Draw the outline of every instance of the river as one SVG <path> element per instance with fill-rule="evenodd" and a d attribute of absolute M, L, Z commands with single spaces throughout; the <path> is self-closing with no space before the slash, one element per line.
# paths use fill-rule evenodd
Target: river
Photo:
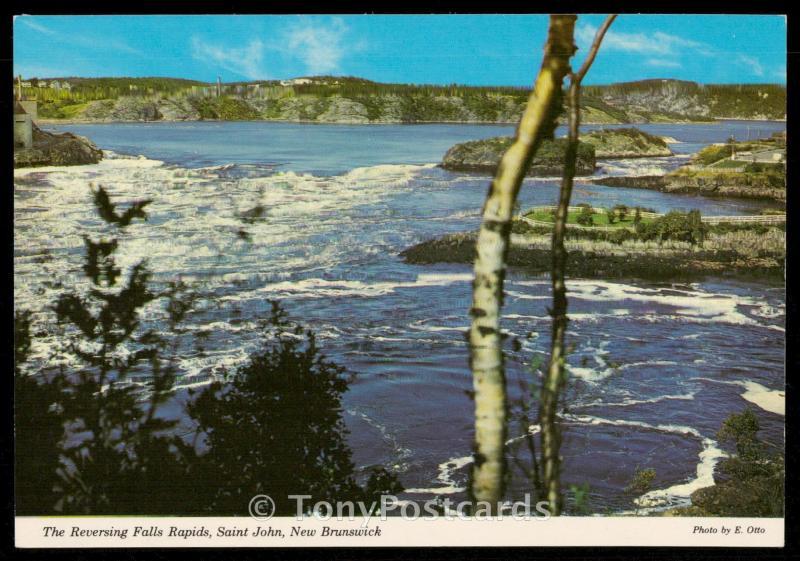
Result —
<path fill-rule="evenodd" d="M 471 268 L 459 265 L 416 266 L 403 263 L 397 254 L 412 244 L 442 234 L 476 228 L 488 181 L 486 177 L 448 172 L 434 166 L 453 143 L 514 132 L 509 125 L 318 125 L 252 122 L 171 123 L 71 125 L 57 128 L 88 136 L 109 154 L 99 165 L 16 170 L 15 174 L 15 304 L 34 311 L 34 364 L 61 362 L 58 330 L 47 307 L 61 290 L 81 282 L 83 235 L 105 232 L 91 205 L 90 185 L 104 185 L 118 202 L 152 197 L 148 222 L 131 226 L 121 239 L 119 260 L 126 268 L 145 257 L 157 283 L 180 277 L 201 287 L 206 296 L 186 322 L 188 331 L 208 335 L 203 350 L 188 349 L 181 359 L 179 389 L 202 384 L 243 361 L 259 344 L 257 324 L 269 308 L 268 299 L 279 299 L 292 317 L 314 329 L 324 352 L 354 374 L 343 404 L 356 466 L 384 465 L 395 471 L 408 491 L 403 499 L 425 499 L 439 494 L 462 498 L 469 471 L 473 418 L 465 332 L 471 292 Z M 570 310 L 568 382 L 564 404 L 564 477 L 567 484 L 589 485 L 589 511 L 608 514 L 632 509 L 635 497 L 624 490 L 636 469 L 653 468 L 657 474 L 647 503 L 656 507 L 687 503 L 691 490 L 710 484 L 714 467 L 724 452 L 714 438 L 724 418 L 749 406 L 756 409 L 767 441 L 783 444 L 784 337 L 785 287 L 714 279 L 688 284 L 575 280 L 568 282 Z M 545 359 L 549 336 L 549 281 L 512 270 L 507 279 L 503 326 L 508 334 L 508 379 L 512 404 L 521 401 L 525 385 L 539 379 L 536 363 Z M 646 175 L 674 169 L 704 144 L 784 130 L 785 123 L 727 121 L 716 124 L 642 125 L 643 130 L 675 139 L 675 157 L 601 162 L 596 175 Z M 659 211 L 699 209 L 705 215 L 753 214 L 769 203 L 716 199 L 577 183 L 572 204 L 645 206 Z M 520 193 L 521 208 L 556 202 L 557 178 L 527 179 Z M 527 462 L 525 447 L 516 448 L 528 424 L 514 423 L 508 450 Z M 508 496 L 519 499 L 531 484 L 515 469 Z M 241 213 L 261 206 L 264 219 L 243 224 Z M 159 325 L 159 310 L 146 309 L 146 321 Z M 250 242 L 236 235 L 246 229 Z"/>

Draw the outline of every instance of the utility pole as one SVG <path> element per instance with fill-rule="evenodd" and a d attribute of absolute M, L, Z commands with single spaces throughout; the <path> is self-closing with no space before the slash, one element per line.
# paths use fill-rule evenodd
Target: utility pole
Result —
<path fill-rule="evenodd" d="M 218 74 L 217 83 L 217 97 L 220 97 L 222 94 L 222 85 L 221 78 Z"/>

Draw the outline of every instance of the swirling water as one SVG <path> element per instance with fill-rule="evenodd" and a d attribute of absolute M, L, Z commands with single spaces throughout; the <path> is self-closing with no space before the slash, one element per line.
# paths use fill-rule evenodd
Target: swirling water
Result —
<path fill-rule="evenodd" d="M 15 299 L 17 307 L 36 310 L 34 357 L 38 363 L 61 361 L 57 331 L 47 307 L 62 289 L 81 282 L 83 235 L 104 232 L 90 205 L 90 184 L 103 184 L 119 202 L 152 197 L 148 222 L 130 227 L 120 243 L 120 262 L 127 267 L 146 257 L 157 283 L 180 277 L 201 287 L 205 297 L 187 322 L 188 332 L 205 336 L 204 349 L 188 348 L 182 358 L 179 388 L 200 385 L 246 359 L 259 343 L 257 324 L 274 298 L 315 330 L 324 353 L 355 373 L 344 406 L 357 466 L 386 465 L 397 472 L 411 499 L 464 493 L 469 468 L 473 418 L 465 334 L 470 297 L 471 267 L 458 265 L 415 266 L 403 263 L 397 253 L 412 244 L 440 234 L 476 228 L 488 181 L 485 177 L 447 172 L 434 165 L 453 142 L 512 132 L 510 127 L 458 125 L 386 126 L 301 125 L 268 123 L 134 124 L 68 126 L 112 153 L 99 165 L 15 171 Z M 768 441 L 783 443 L 784 287 L 713 280 L 685 285 L 574 279 L 570 283 L 569 382 L 564 403 L 564 472 L 567 483 L 590 485 L 590 508 L 596 512 L 618 512 L 634 508 L 686 503 L 692 490 L 710 484 L 713 469 L 723 452 L 713 436 L 724 418 L 750 404 L 758 411 Z M 546 358 L 549 338 L 548 280 L 512 270 L 507 281 L 504 327 L 508 334 L 508 378 L 511 401 L 516 404 L 539 375 L 534 366 Z M 645 130 L 677 139 L 674 158 L 601 162 L 597 174 L 651 174 L 674 168 L 701 145 L 737 136 L 782 130 L 783 124 L 726 122 L 714 125 L 648 125 Z M 665 210 L 698 208 L 705 214 L 738 214 L 758 211 L 766 203 L 720 200 L 578 183 L 573 200 L 607 207 L 621 202 Z M 555 202 L 556 180 L 527 179 L 520 195 L 522 207 Z M 636 467 L 657 469 L 654 491 L 639 499 L 624 491 Z M 509 452 L 528 460 L 520 435 L 529 430 L 525 421 L 511 426 Z M 508 497 L 528 492 L 531 483 L 515 469 Z M 145 311 L 146 320 L 157 326 L 163 314 L 155 305 Z M 246 223 L 241 217 L 258 206 L 263 218 Z M 248 242 L 237 235 L 243 228 L 251 236 Z"/>

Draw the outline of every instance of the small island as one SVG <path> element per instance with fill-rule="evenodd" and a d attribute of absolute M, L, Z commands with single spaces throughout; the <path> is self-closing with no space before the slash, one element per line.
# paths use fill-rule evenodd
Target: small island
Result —
<path fill-rule="evenodd" d="M 456 144 L 447 151 L 441 164 L 442 168 L 453 171 L 462 171 L 494 174 L 503 155 L 513 143 L 513 137 L 493 137 L 485 139 Z M 535 155 L 527 171 L 528 176 L 549 176 L 560 175 L 563 170 L 563 164 L 567 143 L 566 139 L 544 140 Z M 577 154 L 576 169 L 576 175 L 591 175 L 596 168 L 595 151 L 593 147 L 585 143 L 579 143 Z"/>
<path fill-rule="evenodd" d="M 619 205 L 611 209 L 596 209 L 584 204 L 570 209 L 566 246 L 570 256 L 567 265 L 567 276 L 574 278 L 609 279 L 641 279 L 657 281 L 684 281 L 699 280 L 709 275 L 780 283 L 783 279 L 785 268 L 785 217 L 771 217 L 761 222 L 740 222 L 729 216 L 730 222 L 719 221 L 718 217 L 702 217 L 698 211 L 657 214 L 648 209 Z M 533 274 L 547 274 L 552 266 L 551 246 L 552 223 L 551 207 L 539 207 L 525 212 L 513 221 L 507 264 Z M 404 250 L 400 255 L 406 262 L 414 264 L 453 263 L 471 264 L 475 259 L 477 232 L 465 232 L 445 235 L 419 243 Z"/>
<path fill-rule="evenodd" d="M 594 174 L 597 159 L 660 157 L 673 155 L 664 139 L 633 128 L 615 128 L 595 131 L 580 136 L 578 147 L 576 166 L 576 175 L 583 176 Z M 456 144 L 447 151 L 441 163 L 441 167 L 448 170 L 494 174 L 502 156 L 513 142 L 513 137 L 494 137 Z M 527 176 L 540 177 L 560 175 L 563 170 L 563 163 L 567 142 L 565 138 L 544 141 L 536 153 L 527 172 Z"/>

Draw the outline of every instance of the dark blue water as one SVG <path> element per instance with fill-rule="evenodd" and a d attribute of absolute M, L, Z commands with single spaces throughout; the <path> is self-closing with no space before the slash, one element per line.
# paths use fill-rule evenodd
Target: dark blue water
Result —
<path fill-rule="evenodd" d="M 511 132 L 510 127 L 460 125 L 386 126 L 305 125 L 264 122 L 69 126 L 104 148 L 149 159 L 110 158 L 96 166 L 16 171 L 15 196 L 15 298 L 19 306 L 36 309 L 35 329 L 56 332 L 46 307 L 60 290 L 53 279 L 69 284 L 79 279 L 84 234 L 102 231 L 90 205 L 89 183 L 104 184 L 118 201 L 152 197 L 149 223 L 131 227 L 120 247 L 124 266 L 146 257 L 158 283 L 179 276 L 200 286 L 207 296 L 188 320 L 188 330 L 210 334 L 203 353 L 188 349 L 182 361 L 181 387 L 205 383 L 227 367 L 241 363 L 258 344 L 257 322 L 269 309 L 268 299 L 279 299 L 293 316 L 316 330 L 324 352 L 355 373 L 345 403 L 351 443 L 358 466 L 387 465 L 398 473 L 411 499 L 441 494 L 462 495 L 469 468 L 473 421 L 465 334 L 470 297 L 471 267 L 454 265 L 418 266 L 404 264 L 397 253 L 416 242 L 444 233 L 476 228 L 488 178 L 451 173 L 432 166 L 454 142 Z M 636 468 L 654 468 L 657 474 L 649 505 L 684 504 L 691 490 L 709 484 L 721 448 L 714 436 L 723 419 L 749 405 L 756 408 L 769 441 L 782 443 L 783 423 L 778 392 L 783 391 L 784 293 L 780 286 L 713 280 L 688 285 L 572 280 L 570 289 L 569 380 L 565 402 L 565 477 L 568 483 L 590 485 L 590 508 L 596 512 L 631 510 L 635 497 L 624 491 Z M 513 411 L 539 378 L 549 339 L 549 282 L 512 270 L 507 283 L 504 328 L 508 333 L 508 379 Z M 607 206 L 620 202 L 663 210 L 699 208 L 704 214 L 755 213 L 763 204 L 576 184 L 575 201 Z M 779 131 L 784 124 L 727 122 L 714 125 L 650 125 L 641 128 L 676 139 L 675 152 L 689 153 L 701 144 L 746 136 L 746 126 Z M 687 160 L 674 158 L 601 162 L 599 175 L 662 172 Z M 555 202 L 556 179 L 527 180 L 520 195 L 522 207 Z M 529 461 L 522 436 L 531 423 L 521 420 L 512 426 L 508 454 Z M 33 352 L 40 361 L 59 361 L 57 338 L 40 337 Z M 530 483 L 516 469 L 509 497 L 530 491 Z M 264 207 L 264 220 L 245 225 L 239 216 L 257 205 Z M 161 311 L 148 308 L 145 320 L 158 326 Z M 243 242 L 235 233 L 244 226 L 253 240 Z"/>

